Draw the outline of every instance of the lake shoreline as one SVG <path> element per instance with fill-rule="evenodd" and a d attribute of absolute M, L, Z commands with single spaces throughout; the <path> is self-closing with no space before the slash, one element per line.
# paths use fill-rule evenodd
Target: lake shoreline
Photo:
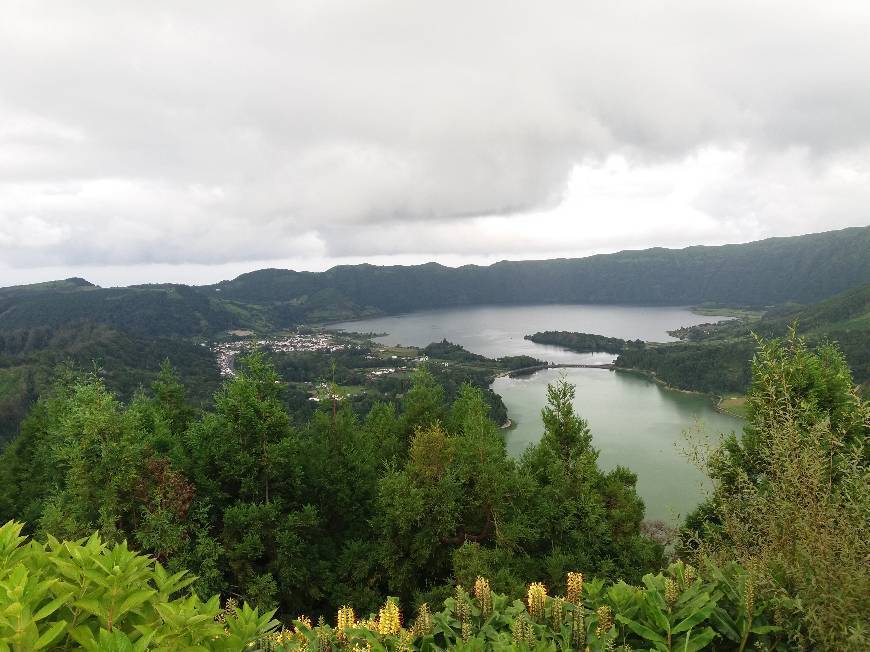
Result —
<path fill-rule="evenodd" d="M 552 363 L 502 372 L 493 376 L 493 380 L 504 377 L 513 378 L 532 375 L 543 370 L 563 368 L 578 368 L 597 369 L 627 373 L 643 377 L 670 391 L 680 392 L 685 394 L 703 396 L 709 400 L 713 409 L 720 414 L 740 419 L 745 419 L 745 417 L 735 412 L 725 409 L 722 404 L 726 396 L 696 390 L 692 390 L 676 387 L 661 379 L 652 371 L 628 367 L 619 367 L 613 363 L 591 364 Z M 502 428 L 510 428 L 512 424 L 502 425 Z"/>
<path fill-rule="evenodd" d="M 695 390 L 690 390 L 676 387 L 661 379 L 653 371 L 627 367 L 618 367 L 614 366 L 614 370 L 618 372 L 625 372 L 644 377 L 669 390 L 686 394 L 703 396 L 709 399 L 714 410 L 719 413 L 727 416 L 743 420 L 745 417 L 741 415 L 723 408 L 722 404 L 726 397 L 722 395 Z"/>
<path fill-rule="evenodd" d="M 514 379 L 503 375 L 490 388 L 502 397 L 514 427 L 503 431 L 510 454 L 520 459 L 529 446 L 539 441 L 544 429 L 541 419 L 541 409 L 547 405 L 547 384 L 558 381 L 564 371 L 566 381 L 575 387 L 576 393 L 572 401 L 576 415 L 585 420 L 593 436 L 593 441 L 600 454 L 599 461 L 605 473 L 622 464 L 637 474 L 637 490 L 645 502 L 647 518 L 677 523 L 679 519 L 673 520 L 673 512 L 685 516 L 704 498 L 697 488 L 703 480 L 703 475 L 685 459 L 681 451 L 684 444 L 683 433 L 702 426 L 708 433 L 725 433 L 741 429 L 742 424 L 715 409 L 709 395 L 687 391 L 663 391 L 671 388 L 643 373 L 605 374 L 568 369 L 542 370 L 530 376 Z"/>

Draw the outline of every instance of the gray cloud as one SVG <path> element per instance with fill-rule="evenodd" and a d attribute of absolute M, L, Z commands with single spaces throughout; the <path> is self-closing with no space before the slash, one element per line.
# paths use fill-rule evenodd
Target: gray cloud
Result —
<path fill-rule="evenodd" d="M 229 263 L 374 255 L 529 257 L 662 244 L 733 241 L 867 223 L 870 147 L 870 87 L 865 80 L 870 53 L 870 4 L 859 2 L 672 2 L 435 3 L 369 2 L 264 3 L 174 2 L 39 3 L 11 3 L 0 23 L 0 267 Z"/>

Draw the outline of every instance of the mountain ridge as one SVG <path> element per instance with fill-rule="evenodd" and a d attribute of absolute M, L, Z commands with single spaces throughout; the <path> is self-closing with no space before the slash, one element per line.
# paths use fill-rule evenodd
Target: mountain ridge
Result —
<path fill-rule="evenodd" d="M 574 258 L 522 261 L 501 261 L 484 266 L 468 265 L 453 268 L 434 262 L 417 265 L 339 265 L 322 272 L 299 271 L 271 268 L 250 271 L 228 280 L 202 286 L 169 283 L 103 288 L 77 278 L 33 285 L 0 288 L 0 331 L 49 324 L 60 324 L 85 317 L 145 335 L 209 337 L 232 328 L 283 329 L 302 323 L 326 323 L 377 314 L 395 314 L 417 310 L 489 304 L 504 305 L 574 303 L 653 305 L 694 305 L 705 304 L 766 307 L 788 303 L 813 304 L 870 281 L 870 225 L 801 236 L 777 237 L 742 244 L 696 245 L 676 250 L 659 247 Z"/>

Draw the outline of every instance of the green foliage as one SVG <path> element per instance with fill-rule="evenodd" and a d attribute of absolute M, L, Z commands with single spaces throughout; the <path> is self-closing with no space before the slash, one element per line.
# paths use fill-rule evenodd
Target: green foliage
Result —
<path fill-rule="evenodd" d="M 530 537 L 527 549 L 540 563 L 527 568 L 527 572 L 553 583 L 571 569 L 579 565 L 597 574 L 637 581 L 646 569 L 660 567 L 662 558 L 662 548 L 639 533 L 645 507 L 635 491 L 636 476 L 620 466 L 605 474 L 597 468 L 598 451 L 592 446 L 592 438 L 587 423 L 573 411 L 574 387 L 563 379 L 548 387 L 548 404 L 542 411 L 544 433 L 539 444 L 530 446 L 521 460 L 523 475 L 531 481 L 529 513 L 534 515 L 525 525 Z"/>
<path fill-rule="evenodd" d="M 567 349 L 583 353 L 592 352 L 603 352 L 615 354 L 622 353 L 627 346 L 643 347 L 643 342 L 639 340 L 631 342 L 622 339 L 586 333 L 559 331 L 544 331 L 525 336 L 526 339 L 536 343 L 563 347 Z"/>
<path fill-rule="evenodd" d="M 749 330 L 766 337 L 786 337 L 793 326 L 815 346 L 834 341 L 846 358 L 855 380 L 866 388 L 870 386 L 870 282 L 819 303 L 807 306 L 787 305 L 772 309 L 760 319 L 750 323 L 734 320 L 691 327 L 671 332 L 687 341 L 628 348 L 622 352 L 616 362 L 616 366 L 650 372 L 668 384 L 678 388 L 720 394 L 746 392 L 752 380 L 751 361 L 757 345 Z"/>
<path fill-rule="evenodd" d="M 432 343 L 423 349 L 424 354 L 434 358 L 456 362 L 486 362 L 488 359 L 483 356 L 469 352 L 463 347 L 443 339 L 440 343 Z"/>
<path fill-rule="evenodd" d="M 207 348 L 179 339 L 134 336 L 94 322 L 73 322 L 59 327 L 36 327 L 24 330 L 0 331 L 0 446 L 19 432 L 19 425 L 39 395 L 49 390 L 60 365 L 90 371 L 97 369 L 108 387 L 128 401 L 140 387 L 147 386 L 160 377 L 162 364 L 170 358 L 178 370 L 179 379 L 189 390 L 189 398 L 199 404 L 206 402 L 217 388 L 220 380 L 213 354 Z"/>
<path fill-rule="evenodd" d="M 732 435 L 701 457 L 716 487 L 709 503 L 690 519 L 685 546 L 699 558 L 719 565 L 735 559 L 745 567 L 755 601 L 761 597 L 774 603 L 794 645 L 813 645 L 825 649 L 866 649 L 870 576 L 867 565 L 869 533 L 867 514 L 870 503 L 870 473 L 868 469 L 868 436 L 870 432 L 870 406 L 859 398 L 843 355 L 830 343 L 811 350 L 793 331 L 786 340 L 761 341 L 753 365 L 753 382 L 747 399 L 748 421 L 741 438 Z"/>
<path fill-rule="evenodd" d="M 0 330 L 7 331 L 42 327 L 55 328 L 79 322 L 94 322 L 137 336 L 176 336 L 189 337 L 206 335 L 238 326 L 239 319 L 218 301 L 214 301 L 188 285 L 159 285 L 135 286 L 124 288 L 102 288 L 91 285 L 60 289 L 24 286 L 0 292 Z"/>
<path fill-rule="evenodd" d="M 112 541 L 131 540 L 171 569 L 188 569 L 198 575 L 194 585 L 201 594 L 230 591 L 260 608 L 278 608 L 282 614 L 329 612 L 349 597 L 361 608 L 374 609 L 386 593 L 406 601 L 442 599 L 456 575 L 474 576 L 486 571 L 500 590 L 519 590 L 529 575 L 555 580 L 577 564 L 609 576 L 637 577 L 661 564 L 661 548 L 639 533 L 644 508 L 634 489 L 635 476 L 623 468 L 604 474 L 598 468 L 588 429 L 570 406 L 572 388 L 563 383 L 551 391 L 551 406 L 544 411 L 544 440 L 519 462 L 508 455 L 502 430 L 493 423 L 485 393 L 467 383 L 457 387 L 452 401 L 425 365 L 414 372 L 399 405 L 377 402 L 362 422 L 344 402 L 334 410 L 329 400 L 297 429 L 290 422 L 278 373 L 262 352 L 238 360 L 237 374 L 216 393 L 212 409 L 196 416 L 185 402 L 184 387 L 166 365 L 148 393 L 140 393 L 128 405 L 119 401 L 96 375 L 65 379 L 37 402 L 19 437 L 0 458 L 0 509 L 4 518 L 28 516 L 40 536 L 80 537 L 98 528 Z"/>
<path fill-rule="evenodd" d="M 658 379 L 675 388 L 715 394 L 745 392 L 751 378 L 751 360 L 756 346 L 748 337 L 739 340 L 700 342 L 680 342 L 625 349 L 619 356 L 615 364 L 620 368 L 638 370 L 651 373 Z"/>
<path fill-rule="evenodd" d="M 787 650 L 779 628 L 767 619 L 768 605 L 759 602 L 748 608 L 742 588 L 746 573 L 734 564 L 725 569 L 712 568 L 709 577 L 702 577 L 694 568 L 678 561 L 664 573 L 644 575 L 641 586 L 592 580 L 583 583 L 582 576 L 573 572 L 573 590 L 563 596 L 549 596 L 541 583 L 533 583 L 521 600 L 490 589 L 489 581 L 477 576 L 470 594 L 459 584 L 443 602 L 443 610 L 432 613 L 426 604 L 419 606 L 417 616 L 400 627 L 400 613 L 392 600 L 367 618 L 357 618 L 353 608 L 341 607 L 334 628 L 322 620 L 316 627 L 301 616 L 291 628 L 269 636 L 275 650 L 331 649 L 336 650 L 443 650 L 550 651 L 586 649 L 595 652 L 617 649 L 649 649 L 663 652 L 711 649 L 743 649 L 748 645 L 754 649 Z"/>
<path fill-rule="evenodd" d="M 61 542 L 51 536 L 45 545 L 21 537 L 22 524 L 11 521 L 0 527 L 0 651 L 23 651 L 75 649 L 99 651 L 189 650 L 193 649 L 239 651 L 258 642 L 276 625 L 271 612 L 262 613 L 245 605 L 230 612 L 222 611 L 217 595 L 206 602 L 187 590 L 194 578 L 185 572 L 171 573 L 152 559 L 129 550 L 125 542 L 108 546 L 96 533 L 85 539 Z"/>
<path fill-rule="evenodd" d="M 18 438 L 0 457 L 0 509 L 4 518 L 27 516 L 41 543 L 19 546 L 20 526 L 6 526 L 11 547 L 59 555 L 73 545 L 118 559 L 135 558 L 121 542 L 130 539 L 153 557 L 132 564 L 114 586 L 137 587 L 137 573 L 154 574 L 146 591 L 159 591 L 161 579 L 189 569 L 191 587 L 200 595 L 235 594 L 261 611 L 276 608 L 285 619 L 302 613 L 329 614 L 349 599 L 364 612 L 376 613 L 384 595 L 396 596 L 396 604 L 446 603 L 414 637 L 382 623 L 394 607 L 346 636 L 324 625 L 304 626 L 265 638 L 261 645 L 366 645 L 400 649 L 576 649 L 581 640 L 593 650 L 620 644 L 661 650 L 758 645 L 777 650 L 803 642 L 835 649 L 861 648 L 868 587 L 866 542 L 868 406 L 855 393 L 844 357 L 830 344 L 813 351 L 794 334 L 787 341 L 762 342 L 755 360 L 745 436 L 727 439 L 707 462 L 717 488 L 711 501 L 692 518 L 698 533 L 682 547 L 701 571 L 677 564 L 666 574 L 652 575 L 663 563 L 663 548 L 641 532 L 644 507 L 635 490 L 636 475 L 624 467 L 601 471 L 589 426 L 573 409 L 574 388 L 563 380 L 551 385 L 542 415 L 543 437 L 518 460 L 511 458 L 482 391 L 466 383 L 451 400 L 425 365 L 414 372 L 400 403 L 376 403 L 363 421 L 346 405 L 325 404 L 298 428 L 291 424 L 278 372 L 262 352 L 239 359 L 236 375 L 215 394 L 212 409 L 197 415 L 186 402 L 184 386 L 166 364 L 148 392 L 123 404 L 97 375 L 68 375 L 36 403 Z M 130 650 L 149 634 L 139 627 L 119 633 L 105 604 L 124 605 L 112 596 L 90 604 L 91 638 L 69 644 Z M 217 602 L 166 595 L 151 622 L 157 630 L 213 620 Z M 569 594 L 564 576 L 577 567 L 595 575 L 574 607 L 557 599 L 514 601 L 532 577 Z M 482 575 L 493 583 L 489 602 L 456 588 L 475 584 Z M 263 624 L 245 608 L 234 612 L 251 632 Z M 43 608 L 48 592 L 37 595 L 28 619 Z M 111 545 L 83 538 L 98 528 Z M 14 569 L 1 582 L 26 583 Z M 49 562 L 34 562 L 34 567 L 58 575 Z M 52 632 L 36 624 L 36 641 Z"/>
<path fill-rule="evenodd" d="M 486 579 L 476 577 L 471 595 L 458 585 L 439 612 L 433 613 L 422 604 L 415 619 L 403 624 L 399 605 L 392 597 L 371 617 L 359 620 L 351 608 L 341 607 L 335 628 L 321 620 L 316 627 L 304 615 L 297 618 L 290 629 L 281 628 L 271 615 L 229 598 L 222 609 L 217 595 L 205 602 L 188 590 L 195 578 L 184 571 L 172 573 L 157 561 L 129 550 L 125 542 L 109 546 L 96 533 L 85 539 L 61 542 L 49 535 L 47 543 L 28 542 L 21 534 L 22 524 L 11 521 L 0 527 L 0 650 L 175 650 L 188 649 L 240 651 L 247 649 L 292 650 L 330 649 L 425 650 L 608 650 L 617 642 L 633 648 L 642 644 L 656 650 L 701 650 L 717 639 L 778 649 L 780 628 L 769 623 L 765 615 L 768 604 L 746 600 L 747 575 L 738 566 L 712 570 L 704 579 L 691 567 L 677 562 L 664 573 L 644 575 L 642 587 L 592 580 L 583 585 L 582 575 L 569 576 L 567 597 L 549 597 L 543 584 L 531 584 L 526 601 L 492 591 Z"/>

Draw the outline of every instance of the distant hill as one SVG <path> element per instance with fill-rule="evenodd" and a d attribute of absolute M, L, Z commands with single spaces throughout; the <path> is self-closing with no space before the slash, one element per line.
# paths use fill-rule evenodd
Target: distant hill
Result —
<path fill-rule="evenodd" d="M 801 331 L 813 332 L 817 331 L 834 332 L 845 332 L 853 330 L 870 331 L 870 283 L 867 283 L 810 306 L 788 305 L 781 306 L 765 314 L 758 327 L 762 331 L 777 331 L 794 321 L 798 322 Z"/>
<path fill-rule="evenodd" d="M 236 326 L 243 318 L 234 312 L 223 302 L 212 300 L 193 288 L 183 285 L 135 286 L 119 288 L 100 288 L 80 279 L 0 289 L 0 332 L 41 327 L 57 327 L 76 322 L 87 321 L 97 322 L 137 336 L 177 336 L 186 337 L 207 336 L 215 331 Z"/>
<path fill-rule="evenodd" d="M 870 381 L 870 226 L 788 238 L 776 238 L 745 244 L 670 250 L 660 248 L 573 259 L 497 263 L 493 265 L 450 268 L 434 263 L 412 266 L 340 266 L 321 273 L 269 269 L 244 274 L 233 280 L 202 287 L 173 284 L 102 288 L 80 278 L 0 288 L 0 442 L 14 434 L 20 416 L 39 391 L 45 388 L 56 364 L 68 360 L 81 369 L 96 359 L 111 386 L 126 397 L 153 378 L 162 359 L 168 357 L 204 401 L 219 378 L 211 352 L 196 344 L 242 327 L 260 332 L 279 330 L 301 323 L 321 323 L 377 314 L 476 304 L 585 303 L 684 305 L 777 306 L 751 327 L 767 336 L 783 334 L 793 319 L 814 341 L 829 336 L 839 341 L 859 382 Z M 651 370 L 676 386 L 709 391 L 742 391 L 748 378 L 748 362 L 754 348 L 746 326 L 734 323 L 705 333 L 695 330 L 689 342 L 624 351 L 620 364 Z"/>
<path fill-rule="evenodd" d="M 767 306 L 789 302 L 804 304 L 818 301 L 870 280 L 870 226 L 787 238 L 773 238 L 752 243 L 711 247 L 699 246 L 676 250 L 658 248 L 579 258 L 538 261 L 501 262 L 488 266 L 445 267 L 434 263 L 412 266 L 343 265 L 321 273 L 268 269 L 241 275 L 234 280 L 200 288 L 204 293 L 243 303 L 286 308 L 287 319 L 304 319 L 306 314 L 323 308 L 323 292 L 346 310 L 373 310 L 394 313 L 430 308 L 483 304 L 561 303 L 613 303 L 655 305 L 690 305 L 709 303 L 724 305 Z"/>
<path fill-rule="evenodd" d="M 694 305 L 769 306 L 789 303 L 810 304 L 870 281 L 870 226 L 830 232 L 717 247 L 699 246 L 676 250 L 658 248 L 573 259 L 501 262 L 488 266 L 447 267 L 434 263 L 412 266 L 342 265 L 320 273 L 270 269 L 252 272 L 218 284 L 198 287 L 173 284 L 101 288 L 79 279 L 0 289 L 0 331 L 59 325 L 86 319 L 140 336 L 209 337 L 232 328 L 279 329 L 301 323 L 322 323 L 384 313 L 398 313 L 422 309 L 484 304 L 583 303 L 657 305 Z"/>
<path fill-rule="evenodd" d="M 57 327 L 41 327 L 0 332 L 0 448 L 17 433 L 18 424 L 38 395 L 51 385 L 59 364 L 69 363 L 74 370 L 99 370 L 106 383 L 124 399 L 128 400 L 139 387 L 146 386 L 156 378 L 162 361 L 168 357 L 187 387 L 192 400 L 197 403 L 206 403 L 218 386 L 220 379 L 213 353 L 207 348 L 179 338 L 139 337 L 120 332 L 106 325 L 89 322 L 75 322 Z"/>
<path fill-rule="evenodd" d="M 72 292 L 81 290 L 85 288 L 92 288 L 96 286 L 84 279 L 76 277 L 66 279 L 25 285 L 5 287 L 0 287 L 0 300 L 20 297 L 33 296 L 43 292 L 50 293 Z"/>

